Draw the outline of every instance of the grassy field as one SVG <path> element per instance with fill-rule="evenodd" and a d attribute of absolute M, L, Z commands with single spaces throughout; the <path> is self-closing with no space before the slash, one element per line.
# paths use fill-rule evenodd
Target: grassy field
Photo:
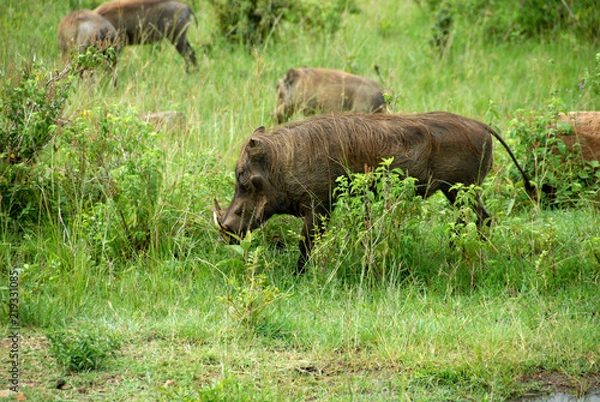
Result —
<path fill-rule="evenodd" d="M 294 276 L 300 221 L 288 216 L 274 218 L 237 248 L 221 243 L 209 210 L 215 196 L 225 205 L 233 194 L 233 166 L 243 141 L 259 126 L 274 127 L 275 82 L 289 68 L 302 65 L 338 68 L 379 80 L 373 66 L 378 65 L 394 112 L 450 111 L 494 124 L 511 144 L 510 125 L 519 109 L 543 110 L 549 98 L 560 97 L 568 110 L 599 110 L 600 94 L 580 85 L 586 72 L 594 70 L 600 46 L 565 34 L 552 38 L 492 44 L 465 30 L 455 32 L 450 50 L 442 59 L 428 43 L 433 18 L 413 1 L 357 0 L 361 13 L 348 15 L 336 36 L 286 32 L 282 43 L 271 41 L 253 52 L 214 39 L 214 14 L 207 2 L 190 1 L 200 24 L 190 29 L 190 41 L 198 53 L 199 71 L 186 75 L 183 60 L 168 43 L 125 49 L 118 62 L 120 78 L 115 89 L 103 75 L 75 81 L 62 117 L 69 122 L 40 156 L 39 202 L 15 220 L 0 215 L 0 334 L 0 392 L 10 389 L 14 324 L 9 306 L 12 277 L 18 275 L 19 391 L 29 400 L 149 401 L 268 401 L 301 400 L 501 401 L 560 390 L 581 394 L 600 388 L 600 219 L 597 199 L 578 199 L 571 207 L 548 209 L 528 199 L 509 172 L 512 168 L 504 151 L 497 145 L 495 167 L 483 187 L 483 199 L 494 220 L 483 242 L 468 225 L 457 233 L 452 225 L 466 210 L 450 206 L 443 197 L 409 201 L 394 214 L 382 212 L 379 238 L 339 212 L 334 216 L 305 276 Z M 0 73 L 5 81 L 35 58 L 47 71 L 63 69 L 56 43 L 56 26 L 72 8 L 94 8 L 91 0 L 29 2 L 4 0 L 0 21 Z M 95 167 L 83 156 L 105 157 L 104 168 L 120 186 L 121 196 L 93 197 L 97 189 L 87 179 Z M 185 126 L 156 134 L 136 117 L 138 112 L 177 111 L 185 113 Z M 95 149 L 93 144 L 109 144 L 112 151 Z"/>

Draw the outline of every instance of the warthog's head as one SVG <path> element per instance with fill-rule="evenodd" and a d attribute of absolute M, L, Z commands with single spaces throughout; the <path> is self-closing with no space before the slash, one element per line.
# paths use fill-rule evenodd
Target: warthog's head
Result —
<path fill-rule="evenodd" d="M 235 169 L 236 180 L 234 196 L 229 207 L 222 209 L 215 198 L 214 203 L 214 221 L 223 238 L 227 241 L 234 241 L 245 236 L 247 232 L 255 229 L 277 212 L 278 206 L 278 199 L 277 192 L 269 181 L 271 174 L 269 167 L 270 163 L 269 153 L 265 151 L 265 145 L 260 137 L 251 137 L 243 147 Z M 264 128 L 260 127 L 254 134 L 260 134 L 264 132 Z"/>

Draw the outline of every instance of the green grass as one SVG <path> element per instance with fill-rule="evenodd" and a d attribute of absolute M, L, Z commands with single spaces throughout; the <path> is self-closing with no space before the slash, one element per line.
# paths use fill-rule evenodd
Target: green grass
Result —
<path fill-rule="evenodd" d="M 276 80 L 290 67 L 306 65 L 339 68 L 377 79 L 373 65 L 379 65 L 395 112 L 446 110 L 490 122 L 505 132 L 517 109 L 542 109 L 548 97 L 559 95 L 570 110 L 598 110 L 600 96 L 590 88 L 578 88 L 585 71 L 594 69 L 598 45 L 564 35 L 556 38 L 493 44 L 483 42 L 475 33 L 457 32 L 450 53 L 440 60 L 428 43 L 432 19 L 412 1 L 364 1 L 357 1 L 363 12 L 350 16 L 335 37 L 286 32 L 284 43 L 270 43 L 253 53 L 215 41 L 204 55 L 202 45 L 212 41 L 214 25 L 210 8 L 204 1 L 191 1 L 201 25 L 190 29 L 191 43 L 198 52 L 199 72 L 186 76 L 182 59 L 168 43 L 125 49 L 119 61 L 119 81 L 115 89 L 106 76 L 77 81 L 64 115 L 68 119 L 93 114 L 97 108 L 123 117 L 130 106 L 140 113 L 171 110 L 185 112 L 186 128 L 162 133 L 156 140 L 165 164 L 148 247 L 133 253 L 116 238 L 117 231 L 101 231 L 109 222 L 93 222 L 83 196 L 67 213 L 39 207 L 37 223 L 0 221 L 0 307 L 2 363 L 9 360 L 8 284 L 10 267 L 20 271 L 21 389 L 30 400 L 146 401 L 321 400 L 499 401 L 541 392 L 546 378 L 556 387 L 584 392 L 598 386 L 600 353 L 600 244 L 598 203 L 583 199 L 570 209 L 543 209 L 527 199 L 509 178 L 510 163 L 498 145 L 494 170 L 484 185 L 483 199 L 494 220 L 484 242 L 465 229 L 462 249 L 450 247 L 451 225 L 460 213 L 439 196 L 417 203 L 421 215 L 403 218 L 411 227 L 401 227 L 386 252 L 393 264 L 361 274 L 362 245 L 355 236 L 325 244 L 325 250 L 304 276 L 294 277 L 300 220 L 290 217 L 272 218 L 240 251 L 220 243 L 209 209 L 215 196 L 224 205 L 233 193 L 233 166 L 242 143 L 259 125 L 272 126 Z M 48 68 L 60 69 L 55 28 L 70 6 L 93 7 L 93 1 L 48 1 L 41 5 L 7 0 L 0 21 L 0 73 L 15 72 L 34 57 Z M 72 334 L 65 340 L 88 340 L 85 350 L 101 358 L 96 370 L 71 372 L 64 362 L 78 356 L 74 349 L 53 350 L 49 334 Z M 66 150 L 47 148 L 41 159 L 54 178 L 41 184 L 63 185 L 58 174 L 67 165 Z M 336 265 L 335 256 L 351 251 L 356 258 L 345 266 Z M 110 351 L 97 337 L 118 340 Z M 331 223 L 355 230 L 338 215 Z M 240 319 L 240 310 L 254 312 L 252 321 Z M 67 381 L 63 390 L 56 389 L 58 378 Z M 10 386 L 0 375 L 0 390 Z M 125 209 L 132 208 L 132 200 L 124 200 Z"/>

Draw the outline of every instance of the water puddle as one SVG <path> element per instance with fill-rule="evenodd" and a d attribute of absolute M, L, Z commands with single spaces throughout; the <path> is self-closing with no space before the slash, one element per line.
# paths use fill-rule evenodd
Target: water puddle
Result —
<path fill-rule="evenodd" d="M 524 402 L 600 402 L 600 394 L 592 394 L 580 397 L 564 393 L 559 393 L 540 397 L 532 398 L 528 398 L 522 401 Z"/>

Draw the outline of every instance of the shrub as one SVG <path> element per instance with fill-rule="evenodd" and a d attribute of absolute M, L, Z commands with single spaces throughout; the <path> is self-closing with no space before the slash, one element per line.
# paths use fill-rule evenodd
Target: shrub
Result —
<path fill-rule="evenodd" d="M 89 242 L 93 259 L 129 257 L 138 252 L 147 250 L 162 228 L 157 210 L 163 182 L 164 156 L 159 147 L 157 134 L 150 124 L 142 121 L 135 110 L 116 107 L 80 111 L 72 121 L 65 121 L 62 116 L 75 73 L 67 68 L 60 74 L 49 74 L 41 64 L 31 63 L 18 75 L 8 77 L 0 93 L 0 213 L 4 224 L 11 221 L 23 228 L 32 222 L 35 226 L 42 220 L 54 222 Z"/>
<path fill-rule="evenodd" d="M 59 165 L 52 166 L 53 186 L 47 188 L 48 199 L 53 203 L 49 209 L 61 210 L 66 223 L 75 230 L 79 227 L 88 235 L 91 249 L 95 251 L 95 259 L 105 256 L 111 258 L 122 256 L 126 258 L 140 251 L 147 250 L 161 228 L 158 223 L 157 210 L 163 182 L 164 156 L 158 145 L 157 134 L 149 123 L 143 122 L 135 110 L 115 107 L 106 110 L 102 108 L 82 111 L 57 139 L 57 151 L 56 159 L 61 161 Z"/>
<path fill-rule="evenodd" d="M 600 34 L 600 16 L 598 2 L 594 0 L 568 1 L 559 1 L 549 2 L 541 0 L 450 0 L 446 1 L 430 0 L 427 2 L 430 12 L 437 15 L 440 20 L 440 9 L 452 10 L 452 15 L 462 21 L 462 29 L 469 30 L 474 26 L 480 26 L 486 39 L 501 40 L 536 37 L 542 35 L 554 35 L 560 32 L 568 31 L 588 39 L 597 39 Z"/>
<path fill-rule="evenodd" d="M 538 190 L 538 195 L 543 205 L 561 206 L 572 205 L 582 198 L 593 199 L 598 198 L 599 190 L 596 184 L 600 176 L 600 164 L 596 161 L 586 161 L 582 159 L 580 146 L 575 146 L 570 151 L 559 135 L 573 135 L 572 128 L 569 123 L 557 121 L 558 112 L 566 112 L 559 99 L 552 99 L 547 104 L 545 109 L 541 111 L 534 110 L 530 111 L 518 110 L 516 117 L 509 123 L 509 137 L 516 138 L 518 143 L 515 151 L 521 155 L 524 170 L 537 186 Z"/>
<path fill-rule="evenodd" d="M 108 358 L 114 356 L 116 350 L 120 348 L 120 342 L 116 336 L 103 334 L 96 330 L 84 330 L 72 331 L 64 329 L 60 329 L 48 334 L 47 337 L 50 342 L 50 347 L 49 352 L 64 369 L 70 372 L 78 372 L 95 370 L 100 369 Z"/>
<path fill-rule="evenodd" d="M 70 88 L 70 82 L 61 80 L 66 76 L 48 73 L 43 66 L 37 63 L 31 63 L 24 68 L 21 73 L 11 77 L 2 75 L 4 86 L 0 95 L 0 158 L 3 163 L 15 164 L 22 162 L 30 162 L 49 142 L 53 137 L 56 131 L 56 126 L 66 101 Z"/>
<path fill-rule="evenodd" d="M 300 1 L 286 0 L 210 0 L 216 12 L 218 29 L 221 35 L 228 41 L 235 43 L 240 43 L 248 47 L 260 46 L 270 37 L 277 38 L 274 34 L 282 22 L 286 21 L 299 28 L 330 33 L 337 31 L 340 25 L 344 11 L 359 12 L 353 0 L 327 0 L 323 1 L 307 0 Z"/>
<path fill-rule="evenodd" d="M 328 275 L 332 276 L 336 274 L 348 278 L 358 278 L 362 283 L 365 279 L 386 280 L 397 276 L 412 266 L 411 258 L 419 253 L 415 252 L 419 244 L 421 219 L 422 215 L 421 198 L 416 195 L 415 178 L 403 178 L 404 174 L 398 169 L 390 169 L 391 159 L 387 159 L 373 172 L 348 175 L 338 178 L 336 209 L 332 214 L 327 230 L 317 242 L 312 255 L 313 265 L 327 267 Z"/>
<path fill-rule="evenodd" d="M 1 74 L 3 85 L 0 89 L 0 212 L 6 219 L 22 217 L 35 210 L 40 201 L 37 186 L 39 175 L 44 173 L 35 165 L 40 154 L 56 135 L 61 116 L 71 88 L 71 81 L 67 69 L 59 74 L 49 73 L 40 63 L 30 63 L 20 72 L 13 75 Z"/>

